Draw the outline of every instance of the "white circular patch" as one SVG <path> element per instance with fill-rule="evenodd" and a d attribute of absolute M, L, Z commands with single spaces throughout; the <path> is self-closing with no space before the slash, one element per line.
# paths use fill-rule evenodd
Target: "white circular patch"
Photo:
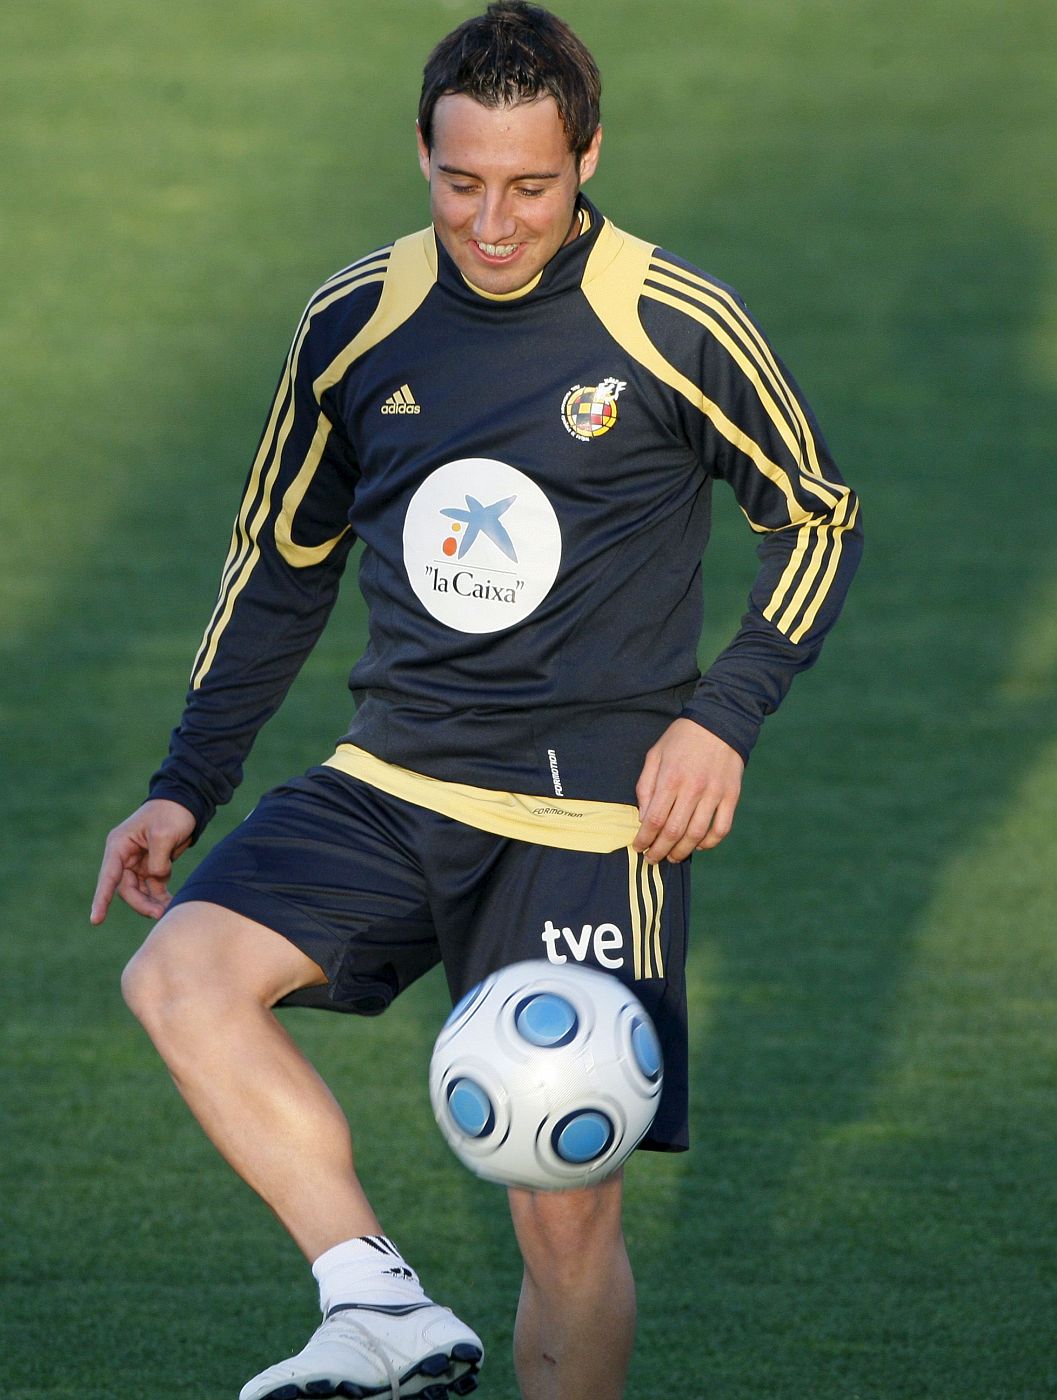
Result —
<path fill-rule="evenodd" d="M 414 494 L 408 506 L 403 529 L 404 563 L 412 588 L 429 613 L 450 628 L 467 633 L 487 633 L 505 629 L 527 618 L 550 592 L 561 560 L 561 531 L 554 511 L 544 492 L 526 475 L 508 464 L 493 459 L 471 458 L 447 463 L 430 474 Z"/>

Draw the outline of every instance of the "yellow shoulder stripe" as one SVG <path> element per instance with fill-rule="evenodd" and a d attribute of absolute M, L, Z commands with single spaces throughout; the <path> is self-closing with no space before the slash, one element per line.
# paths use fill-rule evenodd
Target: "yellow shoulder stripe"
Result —
<path fill-rule="evenodd" d="M 600 234 L 587 264 L 582 290 L 590 305 L 611 335 L 630 355 L 707 417 L 720 434 L 753 462 L 757 469 L 783 493 L 791 523 L 802 524 L 816 519 L 799 503 L 787 471 L 770 459 L 759 445 L 706 396 L 701 388 L 667 361 L 647 335 L 638 317 L 638 304 L 655 252 L 654 246 L 615 229 L 608 221 Z M 813 483 L 813 490 L 829 507 L 830 499 Z"/>
<path fill-rule="evenodd" d="M 725 316 L 731 326 L 753 349 L 762 370 L 785 405 L 799 431 L 807 453 L 809 468 L 814 474 L 825 477 L 818 460 L 815 438 L 798 399 L 787 383 L 769 346 L 738 302 L 729 292 L 688 269 L 676 266 L 658 258 L 654 265 L 655 276 L 664 270 L 666 283 L 689 296 L 696 290 L 699 302 L 714 309 Z"/>
<path fill-rule="evenodd" d="M 321 289 L 305 311 L 288 354 L 264 432 L 235 521 L 216 606 L 208 624 L 192 670 L 191 686 L 197 690 L 211 667 L 221 637 L 231 617 L 235 602 L 247 582 L 260 555 L 258 535 L 270 508 L 272 491 L 295 415 L 294 388 L 301 350 L 314 316 L 361 286 L 384 280 L 387 255 L 385 251 L 353 266 Z M 321 456 L 325 438 L 318 448 Z"/>
<path fill-rule="evenodd" d="M 353 362 L 391 334 L 417 311 L 436 281 L 436 254 L 433 229 L 431 227 L 398 240 L 392 247 L 380 300 L 372 316 L 361 330 L 315 380 L 313 386 L 317 401 L 321 400 L 323 393 L 339 381 Z"/>
<path fill-rule="evenodd" d="M 643 288 L 643 296 L 680 311 L 707 328 L 737 364 L 748 381 L 752 383 L 765 409 L 793 459 L 799 464 L 804 462 L 808 440 L 811 444 L 809 457 L 814 466 L 814 477 L 798 472 L 805 486 L 831 506 L 840 498 L 836 489 L 824 490 L 821 484 L 824 480 L 819 469 L 813 437 L 794 425 L 789 412 L 783 412 L 776 401 L 757 364 L 748 357 L 742 347 L 730 334 L 727 326 L 711 308 L 692 303 L 658 288 L 648 286 Z M 783 397 L 787 407 L 793 399 Z"/>
<path fill-rule="evenodd" d="M 783 574 L 764 610 L 764 616 L 795 644 L 807 634 L 825 600 L 839 565 L 845 532 L 855 524 L 859 505 L 846 485 L 828 480 L 820 469 L 815 441 L 802 409 L 765 342 L 729 294 L 705 280 L 660 259 L 657 248 L 605 224 L 586 268 L 582 291 L 605 327 L 618 343 L 643 366 L 704 414 L 723 437 L 750 459 L 759 472 L 784 494 L 790 525 L 797 528 L 797 538 Z M 792 474 L 775 461 L 691 380 L 668 362 L 647 335 L 638 317 L 638 303 L 642 295 L 671 306 L 707 327 L 730 354 L 755 388 L 797 466 Z M 819 513 L 809 512 L 796 496 L 797 485 L 821 502 Z M 767 531 L 744 512 L 753 530 Z M 696 301 L 685 299 L 697 289 L 701 293 Z M 648 277 L 664 286 L 646 286 Z M 679 278 L 694 284 L 688 288 L 680 284 Z M 665 288 L 682 293 L 681 299 Z"/>
<path fill-rule="evenodd" d="M 338 381 L 354 360 L 385 338 L 415 312 L 436 279 L 423 245 L 425 240 L 432 237 L 432 229 L 397 241 L 390 252 L 381 298 L 373 315 L 354 339 L 313 383 L 316 400 L 320 401 L 325 390 Z M 321 413 L 312 442 L 303 464 L 284 495 L 281 511 L 275 525 L 275 539 L 280 552 L 293 567 L 306 567 L 323 561 L 348 530 L 316 546 L 297 545 L 292 538 L 293 519 L 315 475 L 332 426 L 325 414 Z M 329 298 L 319 303 L 320 310 L 333 298 Z M 409 393 L 403 394 L 407 401 L 414 402 Z"/>
<path fill-rule="evenodd" d="M 433 237 L 431 229 L 404 239 L 352 265 L 323 285 L 307 307 L 294 338 L 235 524 L 221 581 L 219 597 L 192 669 L 192 686 L 198 689 L 211 667 L 221 637 L 230 620 L 236 602 L 260 558 L 259 535 L 272 507 L 272 499 L 284 451 L 295 420 L 295 385 L 301 353 L 314 317 L 363 286 L 382 282 L 382 295 L 373 315 L 347 348 L 312 385 L 318 403 L 324 390 L 337 380 L 354 359 L 386 336 L 413 313 L 435 279 L 424 244 Z M 275 527 L 275 542 L 282 556 L 295 568 L 323 562 L 347 531 L 315 546 L 297 545 L 293 538 L 293 517 L 304 498 L 322 458 L 331 429 L 329 419 L 321 412 L 306 456 L 285 493 Z"/>
<path fill-rule="evenodd" d="M 313 296 L 301 318 L 283 370 L 262 439 L 233 529 L 231 547 L 222 573 L 220 591 L 222 600 L 230 578 L 241 568 L 250 543 L 246 530 L 247 520 L 260 483 L 262 470 L 274 447 L 277 422 L 288 392 L 292 385 L 300 349 L 309 321 L 323 305 L 330 305 L 336 298 L 330 294 L 336 288 L 348 293 L 368 283 L 382 280 L 389 250 L 383 250 L 354 264 L 332 278 Z"/>

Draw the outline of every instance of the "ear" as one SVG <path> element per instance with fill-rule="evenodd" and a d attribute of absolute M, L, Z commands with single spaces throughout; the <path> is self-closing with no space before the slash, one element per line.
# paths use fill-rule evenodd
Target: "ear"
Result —
<path fill-rule="evenodd" d="M 594 174 L 598 164 L 603 131 L 600 125 L 595 131 L 587 148 L 580 160 L 578 169 L 579 183 L 583 184 Z"/>
<path fill-rule="evenodd" d="M 418 157 L 420 169 L 424 177 L 428 182 L 430 178 L 430 153 L 426 146 L 419 124 L 416 121 L 416 136 L 418 153 Z"/>

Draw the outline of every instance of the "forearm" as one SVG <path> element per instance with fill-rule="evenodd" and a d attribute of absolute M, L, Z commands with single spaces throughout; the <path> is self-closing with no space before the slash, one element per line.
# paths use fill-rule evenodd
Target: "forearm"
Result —
<path fill-rule="evenodd" d="M 735 637 L 704 674 L 682 714 L 714 732 L 747 760 L 765 718 L 777 709 L 798 674 L 814 665 L 841 610 L 862 554 L 862 532 L 857 500 L 849 494 L 840 504 L 839 515 L 793 530 L 767 534 L 760 546 L 760 565 L 747 610 Z"/>
<path fill-rule="evenodd" d="M 196 816 L 195 840 L 219 806 L 228 802 L 243 776 L 243 765 L 262 727 L 278 709 L 325 624 L 335 600 L 349 545 L 343 541 L 324 562 L 290 579 L 288 567 L 273 557 L 263 559 L 231 611 L 230 620 L 218 635 L 207 666 L 197 665 L 180 723 L 172 733 L 168 755 L 150 781 L 150 795 L 180 802 Z"/>
<path fill-rule="evenodd" d="M 817 647 L 810 653 L 787 642 L 776 634 L 767 635 L 766 624 L 753 625 L 747 618 L 736 637 L 703 674 L 681 714 L 717 735 L 747 761 L 765 719 L 778 708 L 797 674 L 813 665 L 818 655 Z"/>

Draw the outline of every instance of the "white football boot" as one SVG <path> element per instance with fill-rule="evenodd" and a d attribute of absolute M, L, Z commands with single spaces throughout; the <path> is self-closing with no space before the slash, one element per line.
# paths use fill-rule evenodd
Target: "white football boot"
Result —
<path fill-rule="evenodd" d="M 477 1372 L 484 1355 L 480 1339 L 447 1309 L 428 1302 L 406 1305 L 339 1304 L 334 1306 L 300 1353 L 261 1372 L 241 1389 L 239 1400 L 299 1400 L 303 1397 L 349 1397 L 353 1400 L 366 1400 L 370 1397 L 392 1400 L 416 1397 L 420 1400 L 441 1400 L 468 1395 L 477 1387 Z"/>

